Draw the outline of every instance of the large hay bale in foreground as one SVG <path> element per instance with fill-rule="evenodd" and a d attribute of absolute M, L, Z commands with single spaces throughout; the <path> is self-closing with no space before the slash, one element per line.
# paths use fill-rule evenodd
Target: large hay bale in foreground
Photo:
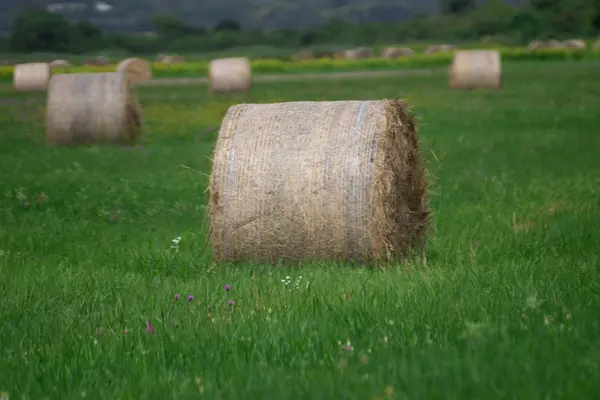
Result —
<path fill-rule="evenodd" d="M 381 54 L 381 58 L 392 59 L 396 59 L 398 58 L 411 56 L 415 53 L 412 49 L 405 47 L 397 48 L 399 47 L 387 47 L 382 49 Z"/>
<path fill-rule="evenodd" d="M 462 50 L 455 53 L 449 72 L 449 84 L 452 89 L 502 88 L 503 84 L 503 77 L 502 73 L 500 52 L 495 50 Z"/>
<path fill-rule="evenodd" d="M 46 126 L 46 142 L 62 145 L 97 144 L 132 144 L 138 139 L 141 133 L 141 108 L 136 95 L 131 88 L 131 84 L 125 74 L 116 72 L 109 73 L 93 73 L 61 74 L 53 76 L 48 87 Z"/>
<path fill-rule="evenodd" d="M 117 72 L 120 72 L 126 74 L 132 83 L 139 81 L 147 81 L 152 79 L 152 68 L 151 63 L 147 61 L 136 57 L 131 57 L 133 58 L 128 58 L 120 62 L 117 66 Z"/>
<path fill-rule="evenodd" d="M 14 87 L 18 91 L 42 91 L 46 90 L 52 74 L 52 69 L 48 63 L 26 63 L 24 64 L 18 64 L 14 67 L 13 78 Z"/>
<path fill-rule="evenodd" d="M 216 146 L 210 183 L 211 236 L 215 258 L 221 260 L 289 261 L 310 260 L 389 260 L 405 256 L 410 248 L 423 249 L 429 212 L 426 197 L 427 185 L 424 166 L 420 159 L 415 121 L 404 102 L 385 100 L 371 101 L 295 102 L 275 104 L 238 104 L 229 109 L 222 123 Z"/>
<path fill-rule="evenodd" d="M 210 83 L 209 90 L 214 93 L 223 93 L 244 92 L 250 90 L 252 83 L 252 68 L 250 60 L 244 57 L 232 57 L 230 58 L 225 58 L 212 60 L 209 64 L 209 79 Z"/>

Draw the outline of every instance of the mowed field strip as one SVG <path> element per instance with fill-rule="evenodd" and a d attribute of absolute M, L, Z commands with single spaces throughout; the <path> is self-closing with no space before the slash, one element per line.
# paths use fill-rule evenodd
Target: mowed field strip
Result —
<path fill-rule="evenodd" d="M 422 73 L 370 76 L 329 75 L 316 79 L 259 81 L 245 94 L 213 95 L 201 84 L 136 85 L 142 111 L 142 137 L 139 145 L 65 148 L 45 145 L 46 93 L 16 93 L 9 85 L 0 86 L 0 390 L 17 399 L 195 398 L 226 399 L 424 399 L 558 399 L 594 398 L 600 389 L 600 182 L 599 133 L 600 62 L 596 61 L 504 62 L 503 90 L 454 91 L 448 88 L 447 68 Z M 433 215 L 426 256 L 382 269 L 359 268 L 339 263 L 316 262 L 298 266 L 214 263 L 208 233 L 208 181 L 218 129 L 229 106 L 241 103 L 375 99 L 406 99 L 419 124 L 420 145 L 431 179 L 430 204 Z"/>

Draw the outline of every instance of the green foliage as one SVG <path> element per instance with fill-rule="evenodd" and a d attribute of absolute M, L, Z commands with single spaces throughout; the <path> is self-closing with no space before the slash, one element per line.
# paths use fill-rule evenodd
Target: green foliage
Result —
<path fill-rule="evenodd" d="M 15 19 L 12 28 L 9 39 L 9 49 L 14 52 L 46 51 L 57 52 L 68 52 L 74 48 L 77 33 L 73 26 L 61 15 L 38 10 L 29 10 L 19 14 Z"/>
<path fill-rule="evenodd" d="M 470 42 L 482 40 L 503 45 L 522 45 L 533 39 L 589 37 L 600 33 L 600 0 L 571 0 L 567 1 L 535 0 L 528 8 L 517 8 L 499 0 L 491 0 L 475 10 L 471 0 L 443 0 L 442 4 L 447 13 L 421 16 L 405 23 L 370 23 L 354 24 L 345 19 L 331 19 L 325 24 L 304 29 L 283 28 L 271 30 L 243 29 L 238 20 L 231 18 L 221 20 L 210 30 L 192 26 L 176 13 L 167 13 L 154 16 L 152 20 L 157 36 L 143 36 L 135 34 L 102 34 L 98 28 L 88 22 L 68 23 L 63 17 L 43 11 L 26 11 L 16 18 L 10 38 L 10 50 L 18 52 L 45 51 L 78 53 L 84 51 L 115 49 L 131 53 L 174 52 L 182 53 L 195 52 L 212 52 L 245 47 L 266 46 L 287 49 L 324 46 L 342 48 L 363 45 L 369 46 L 402 43 L 413 41 Z"/>
<path fill-rule="evenodd" d="M 454 14 L 458 14 L 467 12 L 472 10 L 476 8 L 475 0 L 439 0 L 440 6 L 443 12 Z"/>

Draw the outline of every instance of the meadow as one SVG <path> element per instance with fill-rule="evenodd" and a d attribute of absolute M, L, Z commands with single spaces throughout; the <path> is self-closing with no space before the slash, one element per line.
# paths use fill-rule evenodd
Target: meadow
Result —
<path fill-rule="evenodd" d="M 144 137 L 138 146 L 59 148 L 44 145 L 45 94 L 16 94 L 9 85 L 0 85 L 0 392 L 10 392 L 10 399 L 192 399 L 391 399 L 561 399 L 594 398 L 600 389 L 600 190 L 599 127 L 600 62 L 596 60 L 505 62 L 504 90 L 449 91 L 446 68 L 439 68 L 427 75 L 257 83 L 249 94 L 213 96 L 204 85 L 140 86 L 136 88 L 144 110 Z M 430 199 L 434 216 L 426 257 L 381 269 L 358 268 L 334 263 L 314 263 L 297 267 L 214 263 L 208 239 L 207 186 L 213 148 L 220 123 L 228 107 L 239 102 L 406 98 L 419 120 L 421 145 L 432 179 Z"/>
<path fill-rule="evenodd" d="M 430 68 L 437 68 L 449 65 L 452 61 L 455 52 L 443 52 L 432 54 L 417 53 L 412 55 L 395 59 L 378 58 L 380 57 L 354 60 L 325 58 L 302 60 L 292 60 L 288 57 L 280 58 L 249 57 L 251 60 L 253 73 L 257 75 L 272 74 L 299 74 L 333 72 L 374 71 L 388 71 Z M 583 60 L 600 60 L 600 48 L 576 49 L 567 49 L 563 48 L 531 50 L 526 48 L 513 48 L 490 46 L 486 49 L 498 49 L 503 61 L 519 61 L 530 62 L 534 61 Z M 153 75 L 154 79 L 169 78 L 187 78 L 208 77 L 209 60 L 195 60 L 196 54 L 186 58 L 186 62 L 177 64 L 152 63 Z M 69 59 L 73 66 L 66 68 L 55 68 L 54 73 L 107 72 L 112 72 L 116 70 L 117 64 L 102 66 L 82 65 L 84 61 L 81 57 L 61 54 L 34 54 L 20 61 L 35 62 L 43 61 L 49 62 L 55 59 Z M 0 66 L 0 82 L 12 82 L 14 67 L 10 65 Z M 235 54 L 220 53 L 214 55 L 216 59 L 228 56 L 239 56 L 246 53 L 242 51 Z M 118 57 L 113 57 L 112 61 L 117 63 L 127 57 L 122 55 Z M 468 45 L 465 49 L 475 47 Z"/>

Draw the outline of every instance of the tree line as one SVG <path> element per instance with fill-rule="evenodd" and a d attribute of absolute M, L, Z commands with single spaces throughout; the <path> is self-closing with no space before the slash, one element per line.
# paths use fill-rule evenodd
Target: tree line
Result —
<path fill-rule="evenodd" d="M 267 31 L 243 29 L 237 21 L 227 19 L 221 21 L 212 29 L 187 25 L 177 14 L 158 15 L 152 18 L 154 34 L 128 33 L 103 33 L 98 27 L 87 21 L 69 21 L 60 14 L 49 13 L 42 9 L 28 9 L 16 15 L 9 36 L 0 44 L 1 50 L 13 52 L 50 52 L 79 54 L 94 51 L 120 50 L 137 54 L 150 54 L 160 52 L 205 52 L 252 46 L 268 46 L 278 48 L 297 48 L 327 46 L 351 46 L 385 44 L 421 41 L 440 41 L 449 43 L 485 39 L 509 45 L 523 44 L 535 39 L 560 39 L 576 37 L 591 37 L 600 34 L 600 0 L 532 0 L 524 7 L 515 7 L 498 0 L 489 0 L 484 6 L 478 7 L 475 0 L 439 0 L 443 12 L 439 14 L 423 15 L 404 23 L 371 23 L 358 25 L 334 19 L 325 25 L 303 30 L 281 29 Z"/>

